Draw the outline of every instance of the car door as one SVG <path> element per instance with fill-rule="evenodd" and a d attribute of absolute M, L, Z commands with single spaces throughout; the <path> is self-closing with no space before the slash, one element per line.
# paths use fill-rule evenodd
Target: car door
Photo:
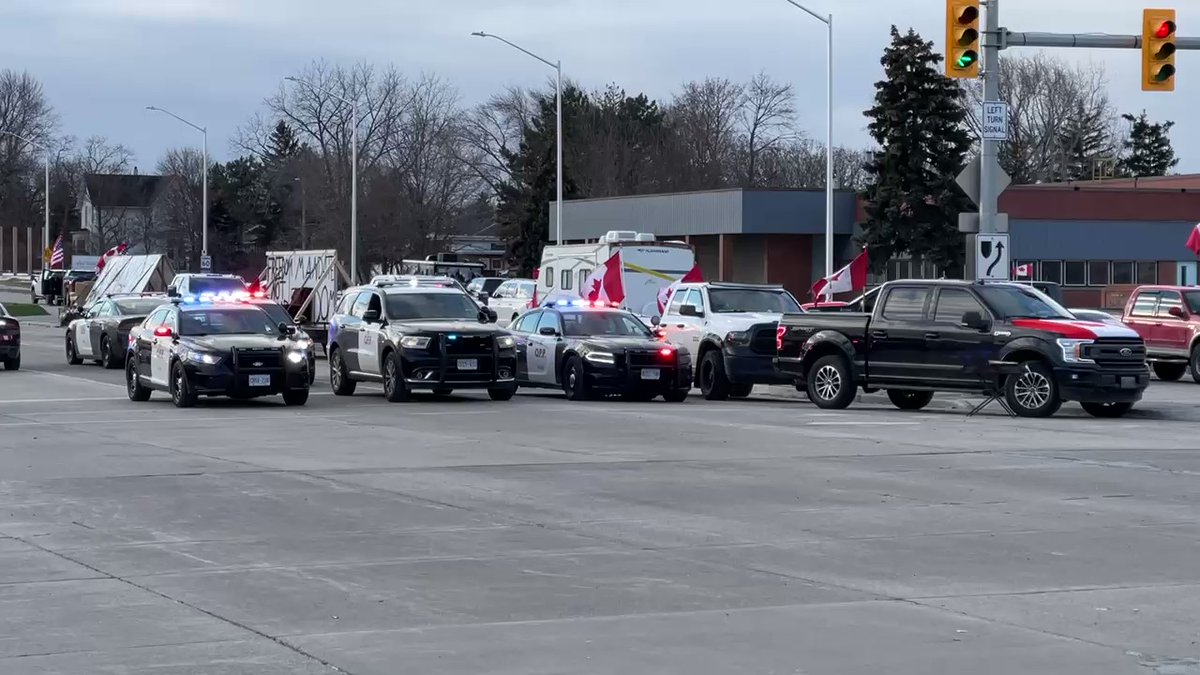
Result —
<path fill-rule="evenodd" d="M 966 313 L 975 312 L 990 322 L 994 319 L 981 302 L 969 291 L 963 288 L 940 288 L 930 315 L 932 319 L 925 337 L 925 360 L 930 378 L 934 380 L 934 386 L 940 386 L 969 388 L 978 386 L 983 368 L 987 362 L 997 356 L 994 339 L 990 331 L 982 331 L 964 326 L 962 320 Z"/>
<path fill-rule="evenodd" d="M 704 321 L 703 314 L 705 305 L 702 293 L 697 287 L 677 290 L 674 294 L 664 316 L 660 321 L 660 326 L 666 335 L 667 341 L 680 350 L 689 353 L 695 359 L 703 333 Z M 699 316 L 685 314 L 685 307 L 691 307 Z"/>
<path fill-rule="evenodd" d="M 175 337 L 178 333 L 178 326 L 177 309 L 169 308 L 162 311 L 162 319 L 160 323 L 152 327 L 148 333 L 151 345 L 149 357 L 150 361 L 150 379 L 157 384 L 166 385 L 169 380 L 169 373 L 171 352 Z M 156 328 L 165 327 L 170 329 L 170 335 L 156 335 Z"/>
<path fill-rule="evenodd" d="M 131 348 L 130 361 L 134 364 L 135 372 L 142 377 L 149 378 L 150 354 L 153 345 L 152 336 L 153 328 L 161 324 L 166 314 L 166 308 L 156 310 L 146 317 L 135 332 L 135 338 Z"/>
<path fill-rule="evenodd" d="M 868 369 L 871 385 L 885 385 L 891 382 L 911 385 L 928 383 L 930 379 L 926 359 L 926 347 L 927 333 L 933 333 L 931 325 L 925 319 L 932 293 L 930 286 L 894 286 L 888 289 L 880 307 L 869 327 Z"/>
<path fill-rule="evenodd" d="M 559 344 L 562 339 L 562 325 L 557 311 L 546 309 L 541 314 L 535 331 L 530 335 L 528 360 L 529 380 L 534 383 L 545 385 L 557 385 L 557 353 Z M 541 334 L 544 329 L 553 329 L 553 334 L 547 335 Z"/>
<path fill-rule="evenodd" d="M 360 299 L 366 298 L 367 303 L 363 312 L 358 332 L 358 371 L 373 375 L 379 375 L 381 371 L 380 357 L 382 348 L 384 318 L 382 298 L 377 292 L 365 291 Z M 368 313 L 376 315 L 377 319 L 370 322 L 366 317 Z"/>
<path fill-rule="evenodd" d="M 1157 318 L 1157 307 L 1161 296 L 1158 290 L 1145 290 L 1137 293 L 1128 314 L 1125 318 L 1125 324 L 1141 336 L 1149 351 L 1155 351 L 1154 330 L 1155 324 L 1159 322 Z"/>
<path fill-rule="evenodd" d="M 1160 296 L 1154 325 L 1151 330 L 1151 334 L 1158 349 L 1169 354 L 1179 356 L 1186 356 L 1188 352 L 1191 334 L 1189 328 L 1186 309 L 1180 292 L 1172 290 L 1162 290 Z M 1180 312 L 1183 316 L 1176 316 L 1171 314 L 1172 309 Z"/>
<path fill-rule="evenodd" d="M 88 322 L 88 327 L 93 356 L 98 359 L 101 355 L 101 345 L 105 329 L 113 322 L 118 313 L 116 303 L 110 300 L 98 303 Z"/>
<path fill-rule="evenodd" d="M 103 301 L 86 310 L 78 320 L 74 322 L 72 339 L 75 344 L 76 353 L 81 357 L 86 358 L 94 357 L 96 350 L 93 337 L 93 326 L 100 310 L 109 301 Z"/>
<path fill-rule="evenodd" d="M 362 323 L 362 318 L 370 299 L 367 293 L 361 291 L 356 296 L 347 314 L 339 317 L 338 339 L 347 371 L 359 371 L 359 336 Z"/>
<path fill-rule="evenodd" d="M 542 312 L 538 309 L 522 315 L 509 329 L 513 334 L 516 341 L 516 376 L 519 383 L 531 382 L 529 360 L 532 354 L 532 334 L 536 332 L 536 328 Z"/>

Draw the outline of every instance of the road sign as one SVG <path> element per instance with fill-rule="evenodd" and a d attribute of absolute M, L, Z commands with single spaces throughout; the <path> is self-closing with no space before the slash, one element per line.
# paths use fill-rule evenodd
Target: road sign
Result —
<path fill-rule="evenodd" d="M 1010 250 L 1008 234 L 980 234 L 975 237 L 976 244 L 975 261 L 976 278 L 980 280 L 1010 280 Z"/>
<path fill-rule="evenodd" d="M 999 141 L 1005 141 L 1008 137 L 1008 104 L 1001 102 L 984 102 L 982 113 L 982 140 Z"/>
<path fill-rule="evenodd" d="M 200 258 L 200 270 L 207 272 L 212 272 L 212 257 L 208 255 L 202 255 Z"/>
<path fill-rule="evenodd" d="M 981 159 L 979 155 L 974 155 L 956 178 L 956 182 L 973 203 L 978 205 L 980 197 L 980 185 Z M 992 173 L 994 180 L 997 195 L 1002 194 L 1011 183 L 1011 179 L 997 163 Z"/>

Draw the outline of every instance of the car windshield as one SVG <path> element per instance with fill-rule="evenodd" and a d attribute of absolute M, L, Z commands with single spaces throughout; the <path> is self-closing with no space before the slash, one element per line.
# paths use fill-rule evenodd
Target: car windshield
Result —
<path fill-rule="evenodd" d="M 1031 318 L 1036 319 L 1070 319 L 1074 317 L 1069 311 L 1044 294 L 1032 287 L 1011 285 L 984 285 L 979 288 L 979 293 L 998 318 L 1009 319 Z"/>
<path fill-rule="evenodd" d="M 180 335 L 190 336 L 249 334 L 262 335 L 278 335 L 278 326 L 265 311 L 253 306 L 245 307 L 231 307 L 190 309 L 181 313 Z"/>
<path fill-rule="evenodd" d="M 271 303 L 265 302 L 263 303 L 256 303 L 256 306 L 262 309 L 270 318 L 275 324 L 282 323 L 293 324 L 295 323 L 293 318 L 284 307 L 276 303 Z"/>
<path fill-rule="evenodd" d="M 709 288 L 709 297 L 712 313 L 741 313 L 750 312 L 773 313 L 800 313 L 801 309 L 793 297 L 787 291 L 771 289 L 725 289 Z"/>
<path fill-rule="evenodd" d="M 480 310 L 479 306 L 465 294 L 454 292 L 442 292 L 420 293 L 409 292 L 405 293 L 389 293 L 386 297 L 388 318 L 394 320 L 445 319 L 478 320 Z"/>
<path fill-rule="evenodd" d="M 121 315 L 130 316 L 142 316 L 147 315 L 155 309 L 163 304 L 164 300 L 160 298 L 137 298 L 133 299 L 116 300 L 115 303 L 119 310 Z"/>
<path fill-rule="evenodd" d="M 189 280 L 188 290 L 191 294 L 198 295 L 207 293 L 211 293 L 215 294 L 224 292 L 228 293 L 238 291 L 246 291 L 247 287 L 242 279 L 232 278 L 193 278 Z"/>
<path fill-rule="evenodd" d="M 564 336 L 574 337 L 597 336 L 628 337 L 639 337 L 650 338 L 650 332 L 639 319 L 623 312 L 599 311 L 579 311 L 575 312 L 562 312 Z"/>
<path fill-rule="evenodd" d="M 1183 293 L 1188 309 L 1189 313 L 1200 314 L 1200 291 L 1187 291 Z"/>

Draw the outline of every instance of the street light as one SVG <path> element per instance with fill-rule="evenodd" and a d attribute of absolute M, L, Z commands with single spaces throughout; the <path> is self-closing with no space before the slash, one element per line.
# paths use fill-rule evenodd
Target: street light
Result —
<path fill-rule="evenodd" d="M 43 246 L 43 251 L 49 247 L 49 232 L 50 208 L 49 204 L 50 194 L 50 151 L 48 146 L 39 143 L 35 141 L 24 137 L 12 132 L 0 130 L 0 134 L 9 136 L 24 142 L 35 148 L 42 150 L 44 154 L 45 170 Z"/>
<path fill-rule="evenodd" d="M 194 129 L 201 132 L 203 138 L 202 163 L 201 171 L 202 175 L 202 257 L 208 257 L 207 245 L 208 237 L 208 178 L 207 153 L 207 129 L 197 125 L 167 110 L 154 106 L 146 106 L 146 110 L 161 112 Z"/>
<path fill-rule="evenodd" d="M 359 121 L 358 110 L 358 99 L 348 99 L 331 91 L 295 77 L 286 77 L 285 80 L 311 88 L 333 97 L 351 106 L 352 113 L 351 182 L 351 228 L 350 275 L 352 284 L 357 284 L 358 274 L 357 256 L 358 236 L 357 211 L 357 196 L 358 192 L 357 178 L 358 128 Z"/>
<path fill-rule="evenodd" d="M 301 196 L 301 218 L 302 222 L 301 233 L 301 248 L 307 248 L 307 225 L 306 210 L 305 187 L 304 181 L 302 177 L 294 177 L 293 182 L 299 183 Z"/>
<path fill-rule="evenodd" d="M 833 13 L 823 16 L 818 14 L 795 0 L 785 0 L 828 26 L 827 82 L 827 132 L 826 136 L 827 154 L 826 194 L 825 263 L 825 276 L 832 275 L 834 230 L 833 209 L 833 117 L 834 113 L 833 90 L 834 73 L 833 30 Z M 826 300 L 832 300 L 832 292 L 827 291 Z"/>
<path fill-rule="evenodd" d="M 479 31 L 471 34 L 476 37 L 496 39 L 525 54 L 555 69 L 556 73 L 556 167 L 557 171 L 556 182 L 556 236 L 557 244 L 562 245 L 562 232 L 563 176 L 563 138 L 562 97 L 562 76 L 561 61 L 552 62 L 533 53 L 497 35 Z"/>

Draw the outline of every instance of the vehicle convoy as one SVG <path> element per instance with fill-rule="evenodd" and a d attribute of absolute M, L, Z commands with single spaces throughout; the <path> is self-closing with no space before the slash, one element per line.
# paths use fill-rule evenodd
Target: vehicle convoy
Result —
<path fill-rule="evenodd" d="M 550 245 L 544 247 L 537 277 L 537 298 L 550 300 L 553 295 L 581 296 L 580 289 L 598 266 L 603 264 L 620 250 L 623 269 L 622 275 L 625 297 L 620 306 L 646 318 L 658 314 L 658 292 L 680 279 L 695 266 L 695 253 L 690 245 L 681 241 L 656 241 L 654 234 L 629 231 L 609 231 L 597 243 Z"/>
<path fill-rule="evenodd" d="M 1164 381 L 1176 381 L 1189 372 L 1195 382 L 1200 383 L 1200 289 L 1193 287 L 1167 286 L 1143 286 L 1137 288 L 1129 297 L 1121 320 L 1141 336 L 1146 345 L 1147 357 L 1155 374 Z"/>
<path fill-rule="evenodd" d="M 131 294 L 127 295 L 112 295 L 91 304 L 80 317 L 70 322 L 66 328 L 65 341 L 66 360 L 69 365 L 79 365 L 87 358 L 108 369 L 116 369 L 124 365 L 130 331 L 144 320 L 148 315 L 167 301 L 163 294 Z"/>
<path fill-rule="evenodd" d="M 559 300 L 542 308 L 527 312 L 510 327 L 517 340 L 517 379 L 521 386 L 562 389 L 569 400 L 588 400 L 604 394 L 620 394 L 629 399 L 648 401 L 661 395 L 668 403 L 685 401 L 692 386 L 692 367 L 688 353 L 657 340 L 636 315 L 601 302 Z"/>
<path fill-rule="evenodd" d="M 342 294 L 330 323 L 328 347 L 331 385 L 334 395 L 352 396 L 359 381 L 382 382 L 386 399 L 395 402 L 408 400 L 414 390 L 426 390 L 443 397 L 458 389 L 485 389 L 493 400 L 510 400 L 516 391 L 516 338 L 496 325 L 496 313 L 480 305 L 456 284 L 424 283 L 415 278 L 408 281 L 385 281 L 351 288 Z"/>
<path fill-rule="evenodd" d="M 781 286 L 714 282 L 680 284 L 673 293 L 662 316 L 651 320 L 668 342 L 689 355 L 695 366 L 695 383 L 707 400 L 717 400 L 749 396 L 755 384 L 790 384 L 794 378 L 780 372 L 774 367 L 776 328 L 781 315 L 803 312 L 794 297 Z"/>
<path fill-rule="evenodd" d="M 281 394 L 288 406 L 304 405 L 309 398 L 308 349 L 298 338 L 290 325 L 274 322 L 263 308 L 242 300 L 202 301 L 181 297 L 157 308 L 130 333 L 125 367 L 127 394 L 132 401 L 147 401 L 153 390 L 167 391 L 176 407 L 192 407 L 200 396 L 228 396 L 238 400 Z"/>
<path fill-rule="evenodd" d="M 909 411 L 925 407 L 936 391 L 966 391 L 1000 395 L 1015 414 L 1025 417 L 1052 416 L 1065 401 L 1078 401 L 1088 413 L 1098 417 L 1120 417 L 1140 399 L 1149 379 L 1144 341 L 1128 328 L 1077 319 L 1052 299 L 1025 284 L 940 281 L 892 281 L 881 288 L 872 313 L 815 313 L 783 316 L 778 329 L 778 369 L 794 378 L 818 407 L 836 409 L 849 407 L 858 388 L 868 391 L 885 390 L 893 405 Z"/>
<path fill-rule="evenodd" d="M 19 370 L 21 363 L 21 328 L 18 320 L 9 314 L 4 305 L 0 303 L 0 359 L 6 370 Z"/>

